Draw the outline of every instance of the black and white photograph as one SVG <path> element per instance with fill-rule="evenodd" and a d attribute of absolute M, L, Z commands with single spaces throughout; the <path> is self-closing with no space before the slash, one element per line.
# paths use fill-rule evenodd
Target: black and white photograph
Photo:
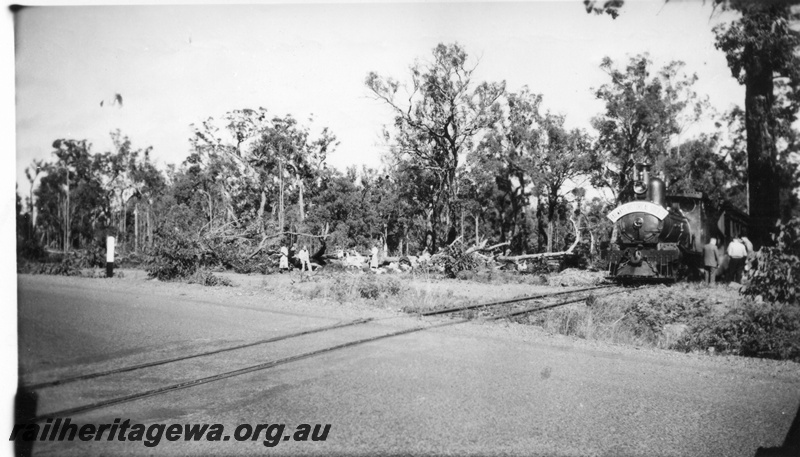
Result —
<path fill-rule="evenodd" d="M 526 1 L 254 1 L 242 4 L 109 2 L 5 4 L 0 38 L 2 135 L 8 161 L 2 171 L 3 308 L 0 428 L 8 438 L 0 454 L 19 456 L 213 455 L 650 457 L 655 456 L 800 457 L 800 0 L 530 0 Z"/>

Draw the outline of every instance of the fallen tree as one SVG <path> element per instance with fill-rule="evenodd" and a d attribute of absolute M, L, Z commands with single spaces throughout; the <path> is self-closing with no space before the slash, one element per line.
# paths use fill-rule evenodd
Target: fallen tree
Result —
<path fill-rule="evenodd" d="M 576 222 L 573 218 L 569 218 L 575 230 L 575 240 L 569 248 L 564 251 L 530 254 L 526 254 L 515 256 L 496 256 L 496 261 L 517 262 L 524 260 L 539 259 L 546 259 L 551 258 L 553 259 L 562 258 L 566 256 L 572 255 L 575 249 L 578 245 L 580 241 L 580 237 L 579 228 Z"/>

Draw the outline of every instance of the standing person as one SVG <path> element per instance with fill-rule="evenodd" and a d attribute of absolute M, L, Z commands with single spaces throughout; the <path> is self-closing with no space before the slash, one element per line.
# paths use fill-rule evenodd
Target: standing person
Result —
<path fill-rule="evenodd" d="M 719 254 L 717 250 L 717 240 L 712 237 L 707 244 L 703 246 L 704 268 L 705 281 L 707 285 L 711 285 L 715 284 L 716 271 L 719 265 Z"/>
<path fill-rule="evenodd" d="M 283 244 L 280 249 L 280 255 L 279 268 L 281 273 L 288 270 L 289 268 L 288 256 L 289 252 L 288 248 Z"/>
<path fill-rule="evenodd" d="M 374 243 L 371 250 L 370 267 L 373 270 L 377 270 L 378 266 L 378 249 Z"/>
<path fill-rule="evenodd" d="M 745 271 L 748 271 L 752 269 L 752 264 L 755 257 L 754 247 L 752 242 L 748 238 L 746 232 L 742 232 L 741 239 L 746 249 L 746 256 Z"/>
<path fill-rule="evenodd" d="M 301 272 L 306 271 L 311 271 L 309 260 L 309 254 L 306 246 L 304 246 L 298 255 L 298 259 L 300 260 L 301 264 Z"/>
<path fill-rule="evenodd" d="M 742 275 L 747 255 L 747 249 L 740 238 L 736 236 L 730 243 L 727 250 L 727 253 L 730 258 L 729 267 L 729 280 L 734 282 L 741 283 Z"/>

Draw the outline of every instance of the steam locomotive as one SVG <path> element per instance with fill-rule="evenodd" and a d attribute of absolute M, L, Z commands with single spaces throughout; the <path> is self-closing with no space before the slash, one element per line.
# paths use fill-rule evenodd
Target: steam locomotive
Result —
<path fill-rule="evenodd" d="M 747 215 L 727 204 L 717 208 L 701 193 L 666 195 L 666 184 L 662 179 L 650 176 L 650 166 L 638 163 L 634 168 L 633 185 L 633 198 L 608 213 L 607 217 L 614 223 L 611 239 L 612 249 L 609 254 L 609 277 L 622 282 L 650 280 L 655 281 L 675 281 L 680 276 L 690 276 L 703 270 L 702 248 L 712 237 L 717 239 L 721 259 L 723 255 L 722 247 L 731 239 L 746 231 L 748 224 Z"/>

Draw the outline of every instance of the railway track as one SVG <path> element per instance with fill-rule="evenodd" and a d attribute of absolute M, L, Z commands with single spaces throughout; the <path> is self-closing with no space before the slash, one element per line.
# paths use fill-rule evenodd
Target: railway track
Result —
<path fill-rule="evenodd" d="M 169 393 L 268 369 L 289 363 L 311 358 L 335 351 L 385 339 L 432 329 L 456 325 L 470 321 L 477 317 L 487 320 L 498 320 L 521 316 L 584 301 L 591 296 L 599 297 L 619 293 L 628 289 L 608 284 L 547 294 L 540 294 L 493 302 L 458 306 L 415 313 L 422 318 L 449 315 L 454 319 L 436 322 L 428 320 L 426 324 L 355 339 L 348 339 L 340 343 L 247 366 L 206 376 L 202 376 L 180 382 L 155 387 L 138 392 L 40 414 L 32 419 L 38 421 L 92 411 L 110 406 Z M 192 359 L 220 357 L 224 354 L 315 334 L 327 333 L 370 323 L 376 323 L 382 319 L 358 319 L 242 344 L 165 359 L 36 383 L 23 387 L 29 391 L 40 391 L 62 387 L 66 385 L 176 364 Z M 594 295 L 595 290 L 610 289 L 601 295 Z M 534 305 L 522 305 L 527 302 L 534 302 Z M 472 314 L 465 317 L 464 313 Z"/>

